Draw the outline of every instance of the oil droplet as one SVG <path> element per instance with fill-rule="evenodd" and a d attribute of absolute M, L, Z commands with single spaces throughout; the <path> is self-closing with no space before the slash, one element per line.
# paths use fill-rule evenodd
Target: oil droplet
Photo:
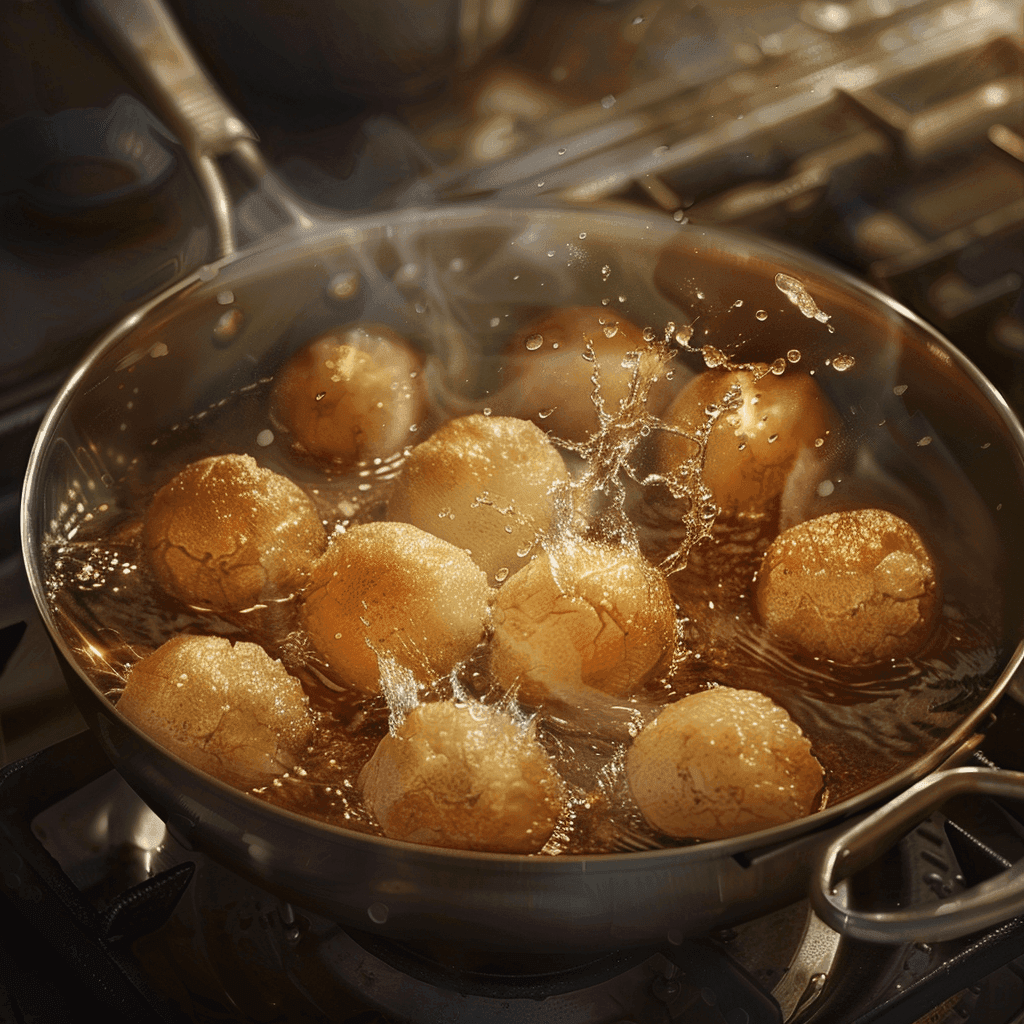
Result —
<path fill-rule="evenodd" d="M 585 232 L 580 232 L 579 237 L 580 241 L 586 239 L 587 235 L 588 234 L 584 231 Z"/>
<path fill-rule="evenodd" d="M 531 351 L 537 351 L 542 345 L 544 340 L 542 334 L 532 334 L 525 341 L 525 347 Z"/>
<path fill-rule="evenodd" d="M 607 95 L 601 99 L 601 106 L 605 109 L 609 109 L 616 103 L 616 98 L 612 95 Z"/>
<path fill-rule="evenodd" d="M 828 497 L 834 492 L 835 486 L 831 480 L 827 480 L 820 482 L 817 488 L 817 492 L 820 497 Z"/>
<path fill-rule="evenodd" d="M 794 364 L 799 362 L 801 358 L 801 352 L 796 349 L 792 349 L 787 352 L 787 358 L 789 362 Z"/>
<path fill-rule="evenodd" d="M 688 219 L 685 215 L 683 209 L 677 209 L 672 213 L 673 219 L 676 223 L 683 224 L 688 223 Z"/>
<path fill-rule="evenodd" d="M 465 269 L 466 264 L 464 259 L 460 257 L 455 257 L 450 261 L 449 268 L 452 272 L 459 273 Z"/>
<path fill-rule="evenodd" d="M 814 444 L 815 447 L 818 448 L 822 447 L 824 443 L 824 438 L 819 437 L 815 439 Z"/>
<path fill-rule="evenodd" d="M 855 365 L 855 357 L 844 354 L 839 354 L 832 358 L 832 365 L 835 370 L 839 372 L 844 372 Z"/>
<path fill-rule="evenodd" d="M 554 257 L 557 251 L 553 250 L 548 250 L 546 254 L 549 258 Z"/>
<path fill-rule="evenodd" d="M 358 292 L 360 283 L 360 276 L 358 272 L 353 270 L 347 270 L 336 273 L 330 280 L 327 287 L 327 293 L 330 298 L 341 301 L 350 298 Z"/>
<path fill-rule="evenodd" d="M 383 903 L 378 902 L 371 905 L 367 911 L 368 916 L 373 923 L 380 925 L 386 923 L 389 915 L 388 907 Z"/>
<path fill-rule="evenodd" d="M 219 274 L 219 270 L 216 266 L 206 265 L 198 269 L 197 275 L 200 280 L 204 282 L 207 282 L 215 278 Z"/>
<path fill-rule="evenodd" d="M 622 294 L 621 293 L 618 297 L 619 304 L 620 303 L 625 303 L 627 300 L 627 296 Z"/>
<path fill-rule="evenodd" d="M 769 436 L 768 441 L 769 445 L 773 443 L 778 439 L 779 435 L 778 433 Z"/>
<path fill-rule="evenodd" d="M 318 402 L 322 400 L 326 397 L 326 391 L 321 391 L 316 394 L 315 399 Z"/>
<path fill-rule="evenodd" d="M 923 436 L 917 443 L 917 445 L 922 447 L 928 445 L 932 442 L 932 438 L 929 436 Z"/>
<path fill-rule="evenodd" d="M 261 447 L 266 447 L 273 443 L 274 439 L 274 433 L 269 429 L 264 429 L 257 434 L 256 441 L 257 445 Z"/>
<path fill-rule="evenodd" d="M 222 341 L 231 339 L 236 336 L 242 325 L 244 318 L 241 310 L 234 308 L 223 313 L 216 322 L 213 332 L 215 339 Z"/>
<path fill-rule="evenodd" d="M 562 156 L 566 154 L 567 150 L 564 147 L 557 150 L 557 155 Z"/>
<path fill-rule="evenodd" d="M 828 315 L 819 309 L 807 290 L 799 280 L 788 275 L 780 273 L 775 276 L 776 287 L 796 306 L 804 316 L 825 323 L 832 318 Z"/>
<path fill-rule="evenodd" d="M 500 317 L 492 317 L 489 322 L 489 326 L 493 328 L 500 326 Z"/>
<path fill-rule="evenodd" d="M 903 395 L 906 391 L 908 389 L 908 385 L 902 384 L 894 387 L 893 390 L 894 395 L 899 396 Z"/>
<path fill-rule="evenodd" d="M 226 289 L 219 292 L 217 296 L 217 302 L 221 305 L 231 305 L 234 301 L 234 296 L 232 290 Z"/>
<path fill-rule="evenodd" d="M 768 317 L 767 311 L 763 310 L 758 310 L 755 314 L 756 319 L 760 321 L 765 321 Z"/>
<path fill-rule="evenodd" d="M 495 578 L 497 582 L 502 582 L 508 577 L 509 573 L 509 569 L 506 567 L 501 567 L 495 574 Z"/>
<path fill-rule="evenodd" d="M 743 305 L 743 299 L 736 299 L 730 308 L 741 308 Z"/>
<path fill-rule="evenodd" d="M 167 345 L 163 342 L 158 342 L 153 344 L 149 350 L 149 354 L 151 358 L 159 358 L 167 355 L 169 350 Z"/>

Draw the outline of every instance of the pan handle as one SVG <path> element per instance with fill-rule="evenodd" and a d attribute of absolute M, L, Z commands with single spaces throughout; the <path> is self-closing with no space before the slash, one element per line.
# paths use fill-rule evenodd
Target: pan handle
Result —
<path fill-rule="evenodd" d="M 1024 914 L 1024 860 L 1011 865 L 1003 872 L 963 892 L 935 903 L 893 911 L 873 912 L 854 910 L 844 905 L 836 893 L 837 883 L 867 866 L 931 812 L 953 796 L 976 794 L 1024 801 L 1024 774 L 994 769 L 967 767 L 935 773 L 919 782 L 839 836 L 824 851 L 811 879 L 810 899 L 817 913 L 831 928 L 851 938 L 882 943 L 931 942 L 962 937 Z"/>
<path fill-rule="evenodd" d="M 291 219 L 304 228 L 312 223 L 292 196 L 271 175 L 255 143 L 257 134 L 233 109 L 198 60 L 171 14 L 160 0 L 81 0 L 85 13 L 113 51 L 126 65 L 178 136 L 197 175 L 212 214 L 220 257 L 232 256 L 236 250 L 232 200 L 216 158 L 234 154 Z"/>

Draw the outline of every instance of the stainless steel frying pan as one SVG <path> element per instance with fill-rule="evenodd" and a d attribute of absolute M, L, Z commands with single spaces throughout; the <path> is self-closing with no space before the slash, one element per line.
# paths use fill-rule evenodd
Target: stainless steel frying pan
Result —
<path fill-rule="evenodd" d="M 33 592 L 82 711 L 116 766 L 179 838 L 295 903 L 360 928 L 403 939 L 443 936 L 450 943 L 505 949 L 619 949 L 709 930 L 759 914 L 815 891 L 816 905 L 832 926 L 883 940 L 939 938 L 968 933 L 1024 909 L 1024 880 L 1016 874 L 961 897 L 896 915 L 855 914 L 832 893 L 838 877 L 867 860 L 949 792 L 1024 792 L 1024 780 L 1007 773 L 937 771 L 966 757 L 993 707 L 1010 687 L 1024 654 L 1024 535 L 1024 433 L 998 392 L 934 330 L 886 297 L 814 260 L 771 245 L 646 216 L 595 211 L 464 206 L 406 210 L 339 223 L 315 222 L 267 179 L 248 130 L 212 91 L 200 68 L 176 47 L 172 29 L 151 3 L 92 3 L 159 94 L 209 191 L 221 240 L 221 257 L 140 308 L 103 338 L 65 385 L 40 430 L 26 477 L 22 517 L 24 553 Z M 133 475 L 161 472 L 149 464 L 153 441 L 227 397 L 261 385 L 296 348 L 329 326 L 361 319 L 387 322 L 421 346 L 448 386 L 481 387 L 474 370 L 496 354 L 504 338 L 542 307 L 605 302 L 639 324 L 694 323 L 724 350 L 757 359 L 797 348 L 828 390 L 870 464 L 873 439 L 900 456 L 889 476 L 929 482 L 909 500 L 951 548 L 946 575 L 966 595 L 976 585 L 1001 595 L 997 665 L 954 707 L 925 709 L 934 735 L 926 750 L 888 778 L 809 817 L 752 835 L 682 848 L 598 856 L 524 857 L 435 849 L 359 834 L 278 809 L 199 772 L 123 721 L 92 678 L 89 640 L 57 612 L 48 584 L 53 554 L 100 504 L 125 502 Z M 242 253 L 234 250 L 230 204 L 216 160 L 227 152 L 239 156 L 290 216 L 290 224 Z M 799 279 L 829 320 L 808 317 L 775 287 L 779 271 Z M 870 819 L 848 835 L 850 823 L 884 802 L 882 825 Z M 838 352 L 853 364 L 841 374 L 830 363 Z"/>

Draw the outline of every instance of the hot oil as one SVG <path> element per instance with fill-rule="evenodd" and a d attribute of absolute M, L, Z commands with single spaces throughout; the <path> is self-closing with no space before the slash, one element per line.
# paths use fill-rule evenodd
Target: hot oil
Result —
<path fill-rule="evenodd" d="M 756 513 L 716 518 L 698 472 L 706 434 L 693 437 L 693 456 L 668 478 L 652 476 L 644 467 L 645 444 L 665 426 L 645 410 L 651 378 L 675 371 L 671 349 L 655 340 L 649 353 L 634 361 L 631 393 L 618 409 L 599 408 L 601 429 L 584 443 L 562 444 L 576 479 L 560 501 L 556 524 L 545 546 L 565 542 L 578 534 L 637 547 L 665 569 L 679 611 L 680 639 L 671 671 L 632 699 L 602 708 L 596 718 L 563 709 L 537 713 L 537 732 L 566 784 L 566 808 L 544 852 L 550 854 L 641 850 L 674 843 L 647 826 L 629 795 L 623 764 L 631 737 L 667 703 L 716 683 L 760 690 L 784 707 L 807 734 L 826 773 L 826 798 L 833 803 L 893 775 L 931 749 L 977 704 L 995 676 L 998 636 L 989 623 L 970 618 L 971 596 L 953 587 L 930 645 L 915 658 L 851 671 L 787 649 L 769 637 L 754 617 L 752 595 L 761 558 L 781 526 L 779 504 Z M 258 642 L 303 681 L 317 724 L 317 739 L 291 773 L 253 791 L 261 799 L 329 823 L 367 832 L 379 831 L 359 795 L 358 773 L 390 726 L 388 700 L 361 696 L 326 678 L 295 626 L 296 598 L 228 617 L 182 606 L 163 595 L 150 576 L 138 541 L 142 517 L 155 491 L 186 464 L 214 453 L 241 452 L 298 483 L 313 500 L 329 532 L 381 517 L 402 456 L 361 465 L 354 472 L 332 475 L 297 458 L 268 419 L 268 380 L 154 439 L 148 457 L 129 466 L 121 485 L 121 503 L 87 511 L 64 535 L 73 537 L 48 551 L 50 598 L 86 669 L 110 699 L 117 699 L 128 666 L 179 632 L 213 634 Z M 459 686 L 490 701 L 484 648 L 455 681 L 437 684 L 440 696 L 459 696 Z M 872 442 L 864 436 L 849 444 L 842 460 L 850 493 L 875 494 L 887 481 L 857 474 L 857 451 Z M 940 565 L 956 561 L 957 550 L 935 550 Z M 592 379 L 600 403 L 600 366 Z"/>

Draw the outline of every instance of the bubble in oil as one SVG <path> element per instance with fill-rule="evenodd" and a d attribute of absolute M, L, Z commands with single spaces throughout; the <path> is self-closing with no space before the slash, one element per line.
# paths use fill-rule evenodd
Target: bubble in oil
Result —
<path fill-rule="evenodd" d="M 544 340 L 542 334 L 531 334 L 525 341 L 526 350 L 535 351 L 541 348 Z"/>
<path fill-rule="evenodd" d="M 603 281 L 607 281 L 611 275 L 612 269 L 610 265 L 604 264 L 601 269 L 601 276 Z"/>
<path fill-rule="evenodd" d="M 855 366 L 855 356 L 844 354 L 838 354 L 832 358 L 832 368 L 839 372 L 844 372 Z"/>
<path fill-rule="evenodd" d="M 768 312 L 762 309 L 763 310 L 758 310 L 755 314 L 756 319 L 763 322 L 768 318 Z"/>

